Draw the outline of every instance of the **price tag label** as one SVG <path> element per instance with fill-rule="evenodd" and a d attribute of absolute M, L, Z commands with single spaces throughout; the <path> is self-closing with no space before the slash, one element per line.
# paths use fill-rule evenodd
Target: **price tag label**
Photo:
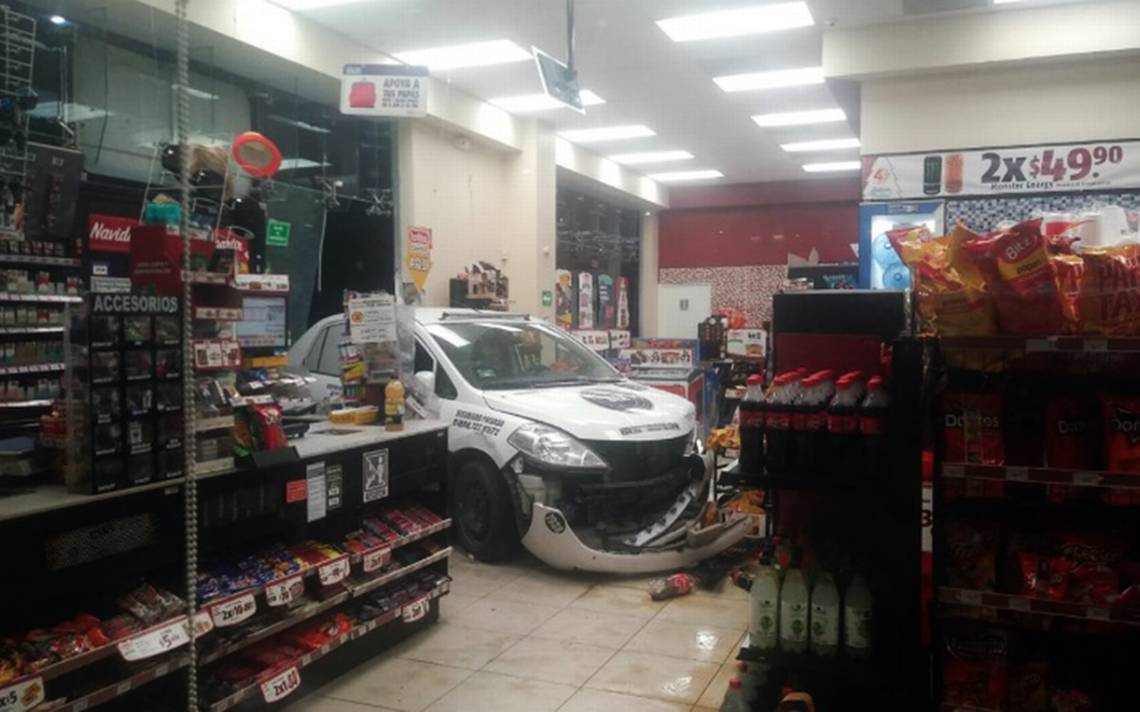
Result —
<path fill-rule="evenodd" d="M 1028 480 L 1029 475 L 1028 468 L 1023 466 L 1008 466 L 1006 469 L 1006 478 L 1011 481 L 1019 481 L 1023 482 Z"/>
<path fill-rule="evenodd" d="M 957 596 L 959 603 L 972 606 L 982 606 L 982 593 L 978 591 L 973 591 L 963 590 L 958 592 Z"/>
<path fill-rule="evenodd" d="M 267 602 L 270 607 L 277 607 L 286 605 L 302 595 L 304 588 L 302 575 L 296 575 L 274 583 L 268 584 L 265 589 Z"/>
<path fill-rule="evenodd" d="M 350 561 L 346 554 L 318 567 L 318 577 L 322 586 L 328 586 L 333 585 L 342 581 L 347 577 L 350 571 Z"/>
<path fill-rule="evenodd" d="M 236 597 L 217 603 L 210 607 L 210 614 L 214 625 L 219 628 L 237 625 L 251 618 L 256 613 L 256 602 L 252 593 L 246 593 Z"/>
<path fill-rule="evenodd" d="M 190 639 L 188 620 L 185 616 L 181 616 L 161 626 L 124 640 L 118 642 L 117 647 L 124 660 L 132 662 L 149 658 L 186 645 Z"/>
<path fill-rule="evenodd" d="M 1084 347 L 1087 352 L 1107 352 L 1108 348 L 1108 341 L 1105 339 L 1084 339 Z"/>
<path fill-rule="evenodd" d="M 1073 482 L 1078 485 L 1089 486 L 1096 486 L 1100 485 L 1102 481 L 1102 477 L 1100 473 L 1092 471 L 1078 471 L 1073 473 Z"/>
<path fill-rule="evenodd" d="M 1050 341 L 1046 339 L 1027 339 L 1025 345 L 1026 353 L 1053 351 L 1054 349 L 1054 344 Z"/>
<path fill-rule="evenodd" d="M 294 666 L 287 669 L 262 682 L 260 686 L 264 701 L 269 704 L 285 698 L 299 687 L 301 680 L 298 669 Z"/>
<path fill-rule="evenodd" d="M 388 547 L 380 547 L 366 552 L 362 555 L 363 569 L 364 573 L 370 573 L 379 570 L 391 560 L 391 549 Z"/>
<path fill-rule="evenodd" d="M 1086 614 L 1089 619 L 1099 621 L 1111 621 L 1110 610 L 1104 607 L 1090 606 L 1087 610 Z"/>
<path fill-rule="evenodd" d="M 0 688 L 0 712 L 24 712 L 43 702 L 45 695 L 43 682 L 41 676 L 27 678 Z"/>
<path fill-rule="evenodd" d="M 1031 603 L 1028 598 L 1020 597 L 1011 597 L 1008 602 L 1010 610 L 1020 612 L 1029 612 L 1031 609 Z"/>
<path fill-rule="evenodd" d="M 210 632 L 215 627 L 209 611 L 205 610 L 200 610 L 195 613 L 193 620 L 193 624 L 194 634 L 196 638 L 200 637 Z"/>
<path fill-rule="evenodd" d="M 423 597 L 403 606 L 402 611 L 402 622 L 409 623 L 417 621 L 425 617 L 429 611 L 431 599 L 427 597 Z"/>
<path fill-rule="evenodd" d="M 942 469 L 943 476 L 949 478 L 964 478 L 964 466 L 960 464 L 944 463 Z"/>

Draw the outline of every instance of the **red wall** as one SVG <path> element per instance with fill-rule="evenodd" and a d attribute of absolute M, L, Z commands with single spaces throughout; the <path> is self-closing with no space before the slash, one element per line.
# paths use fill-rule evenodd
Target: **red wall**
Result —
<path fill-rule="evenodd" d="M 806 258 L 814 247 L 818 252 L 820 262 L 852 262 L 856 259 L 849 245 L 858 241 L 858 216 L 859 182 L 857 177 L 849 180 L 764 183 L 670 190 L 671 209 L 661 214 L 659 232 L 659 268 L 730 266 L 765 264 L 786 265 L 789 253 Z"/>

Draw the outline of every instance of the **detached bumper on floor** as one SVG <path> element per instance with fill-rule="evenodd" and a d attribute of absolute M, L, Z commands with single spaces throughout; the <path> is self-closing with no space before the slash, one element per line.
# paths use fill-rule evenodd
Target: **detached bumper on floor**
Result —
<path fill-rule="evenodd" d="M 627 553 L 602 551 L 589 547 L 573 532 L 561 510 L 535 502 L 532 506 L 531 524 L 522 540 L 525 547 L 543 562 L 557 569 L 610 573 L 640 574 L 674 570 L 691 566 L 724 550 L 740 541 L 749 531 L 750 523 L 747 517 L 739 517 L 710 528 L 705 528 L 672 547 Z"/>

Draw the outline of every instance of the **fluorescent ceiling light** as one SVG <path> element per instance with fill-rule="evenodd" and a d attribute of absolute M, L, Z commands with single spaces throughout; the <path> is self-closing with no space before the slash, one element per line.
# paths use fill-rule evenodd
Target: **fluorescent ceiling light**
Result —
<path fill-rule="evenodd" d="M 569 130 L 560 132 L 560 136 L 574 143 L 587 143 L 611 141 L 654 136 L 656 132 L 644 125 L 622 125 L 618 126 L 585 129 Z"/>
<path fill-rule="evenodd" d="M 1017 2 L 1021 2 L 1023 0 L 993 0 L 993 4 L 997 5 L 1004 4 L 1009 4 Z"/>
<path fill-rule="evenodd" d="M 351 4 L 362 0 L 271 0 L 273 3 L 293 11 L 302 11 Z"/>
<path fill-rule="evenodd" d="M 860 147 L 860 142 L 858 138 L 842 138 L 838 139 L 830 139 L 796 142 L 781 145 L 782 149 L 787 152 L 806 152 L 821 151 L 856 148 Z"/>
<path fill-rule="evenodd" d="M 401 52 L 393 55 L 406 64 L 428 66 L 433 72 L 460 68 L 486 66 L 512 62 L 532 60 L 532 54 L 515 43 L 504 39 Z"/>
<path fill-rule="evenodd" d="M 649 178 L 661 182 L 679 182 L 714 179 L 723 177 L 723 175 L 719 170 L 711 169 L 704 169 L 702 170 L 678 171 L 649 174 Z"/>
<path fill-rule="evenodd" d="M 52 14 L 49 19 L 52 24 L 59 26 L 65 25 L 67 23 L 67 19 L 63 16 L 58 14 Z"/>
<path fill-rule="evenodd" d="M 490 103 L 509 112 L 520 113 L 549 110 L 561 108 L 568 108 L 568 105 L 544 93 L 513 96 L 490 99 Z M 588 90 L 581 90 L 580 95 L 583 106 L 592 106 L 606 103 L 600 96 Z"/>
<path fill-rule="evenodd" d="M 186 87 L 186 93 L 192 97 L 205 100 L 219 100 L 220 96 L 192 87 Z M 176 91 L 179 89 L 180 85 L 175 83 L 170 86 Z"/>
<path fill-rule="evenodd" d="M 301 158 L 287 158 L 282 160 L 279 169 L 280 171 L 297 170 L 309 168 L 324 167 L 332 166 L 327 162 L 319 162 Z"/>
<path fill-rule="evenodd" d="M 693 153 L 683 150 L 663 150 L 659 151 L 640 152 L 611 155 L 610 159 L 618 163 L 628 165 L 642 165 L 694 159 Z"/>
<path fill-rule="evenodd" d="M 811 173 L 824 172 L 832 172 L 860 170 L 861 166 L 861 162 L 857 160 L 851 161 L 831 162 L 804 164 L 802 167 L 804 171 Z"/>
<path fill-rule="evenodd" d="M 715 77 L 714 81 L 724 92 L 734 92 L 772 89 L 796 86 L 822 84 L 824 80 L 823 67 L 808 67 L 804 68 L 789 69 L 740 74 Z"/>
<path fill-rule="evenodd" d="M 761 5 L 670 18 L 657 21 L 658 26 L 675 42 L 681 42 L 767 33 L 815 25 L 811 13 L 805 2 L 786 2 L 782 3 Z"/>
<path fill-rule="evenodd" d="M 784 112 L 755 115 L 751 117 L 757 124 L 763 127 L 772 127 L 789 126 L 843 121 L 847 118 L 841 108 L 830 109 Z"/>

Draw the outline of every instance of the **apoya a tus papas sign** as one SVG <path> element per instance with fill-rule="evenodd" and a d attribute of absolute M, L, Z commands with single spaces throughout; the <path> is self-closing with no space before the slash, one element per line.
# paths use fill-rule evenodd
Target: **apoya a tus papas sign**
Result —
<path fill-rule="evenodd" d="M 863 198 L 869 200 L 955 196 L 1112 190 L 1140 187 L 1140 141 L 1106 141 L 1081 143 L 885 155 L 863 157 Z"/>
<path fill-rule="evenodd" d="M 397 64 L 347 64 L 343 66 L 340 105 L 341 113 L 351 115 L 376 116 L 421 117 L 427 115 L 427 95 L 430 77 L 428 67 Z"/>

